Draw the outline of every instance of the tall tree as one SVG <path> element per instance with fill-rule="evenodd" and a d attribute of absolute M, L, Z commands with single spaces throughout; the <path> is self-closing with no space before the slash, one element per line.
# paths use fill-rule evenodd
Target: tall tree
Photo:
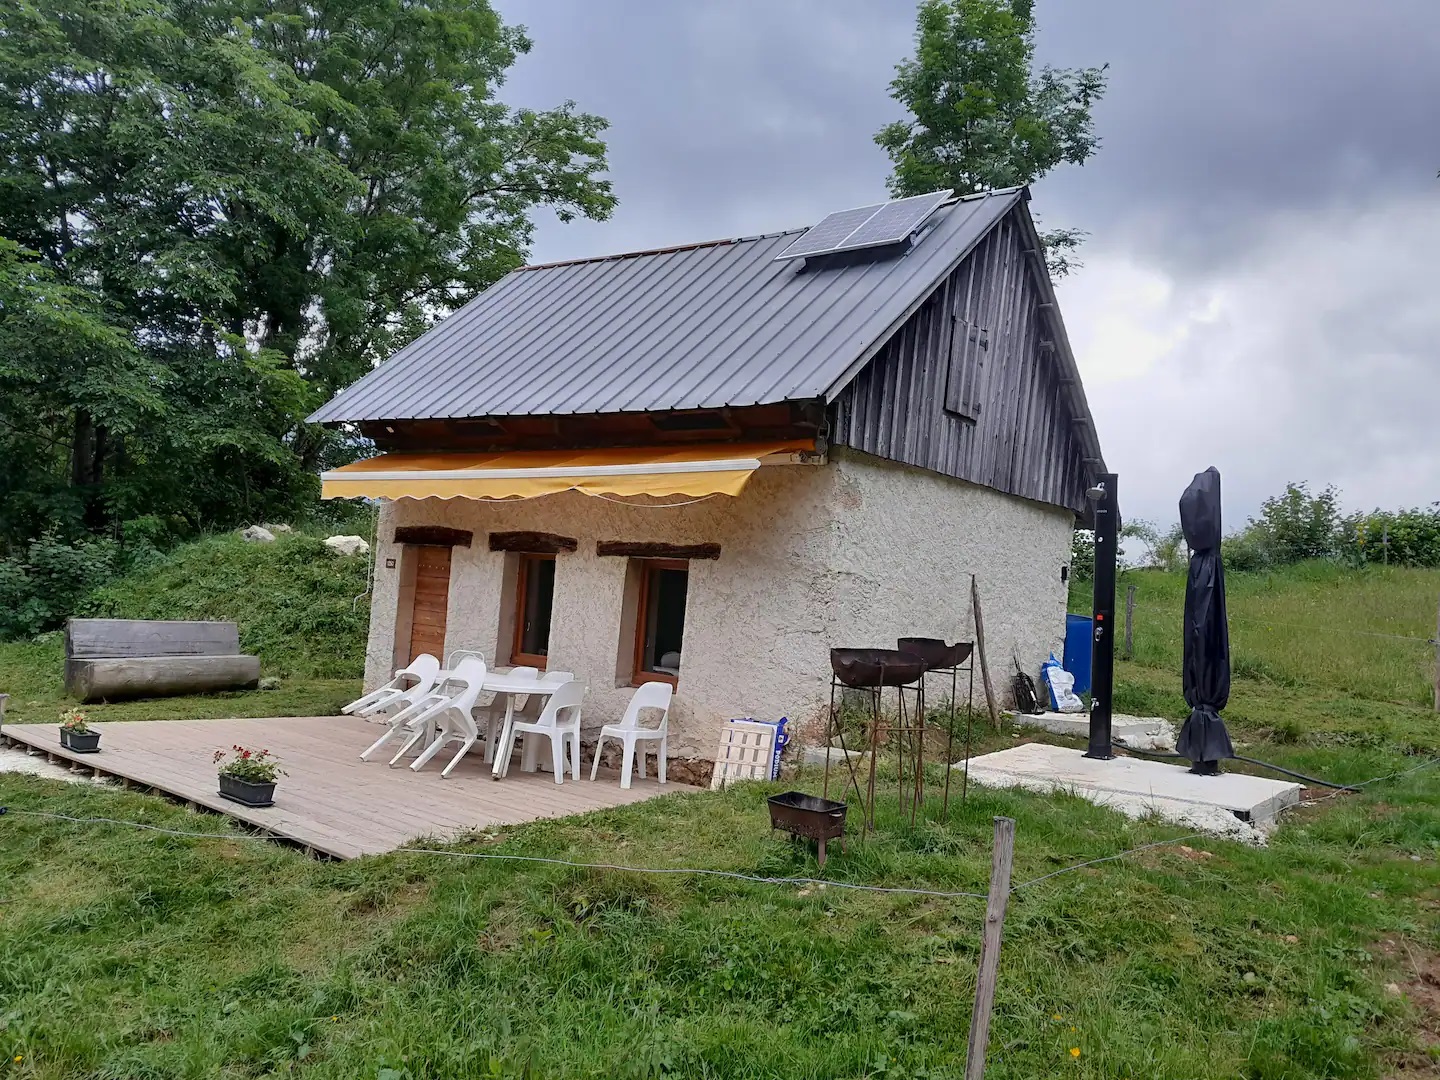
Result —
<path fill-rule="evenodd" d="M 194 530 L 288 509 L 315 492 L 314 470 L 334 453 L 334 436 L 304 426 L 306 411 L 525 258 L 537 206 L 564 218 L 608 216 L 614 204 L 605 171 L 604 121 L 567 103 L 548 111 L 513 110 L 496 97 L 509 68 L 531 45 L 522 28 L 506 26 L 485 0 L 20 0 L 0 6 L 0 240 L 0 331 L 28 342 L 22 359 L 0 365 L 0 453 L 33 475 L 14 487 L 50 491 L 51 522 L 70 532 L 154 513 Z M 106 331 L 65 341 L 44 331 L 58 296 L 69 315 Z"/>
<path fill-rule="evenodd" d="M 923 0 L 918 9 L 915 55 L 899 64 L 890 94 L 908 110 L 911 118 L 886 125 L 875 137 L 895 165 L 889 185 L 895 196 L 914 195 L 949 187 L 961 193 L 1033 183 L 1060 163 L 1084 164 L 1100 145 L 1093 128 L 1092 107 L 1104 94 L 1106 66 L 1066 69 L 1034 66 L 1034 0 Z M 1049 232 L 1044 237 L 1051 272 L 1059 276 L 1074 265 L 1071 255 L 1084 234 L 1072 229 Z"/>

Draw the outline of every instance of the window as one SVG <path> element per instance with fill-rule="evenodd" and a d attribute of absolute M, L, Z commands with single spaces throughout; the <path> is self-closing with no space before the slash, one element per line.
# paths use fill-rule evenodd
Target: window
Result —
<path fill-rule="evenodd" d="M 556 562 L 554 554 L 519 554 L 518 561 L 514 640 L 512 650 L 512 663 L 546 667 L 553 605 Z"/>
<path fill-rule="evenodd" d="M 646 559 L 639 562 L 640 586 L 637 609 L 634 682 L 653 681 L 677 682 L 681 662 L 688 580 L 688 563 L 684 561 Z"/>

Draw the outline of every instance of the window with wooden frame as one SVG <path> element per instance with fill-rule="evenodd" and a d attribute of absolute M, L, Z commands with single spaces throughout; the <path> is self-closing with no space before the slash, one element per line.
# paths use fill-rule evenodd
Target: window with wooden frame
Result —
<path fill-rule="evenodd" d="M 635 624 L 634 683 L 661 681 L 676 685 L 681 664 L 688 583 L 688 561 L 681 560 L 639 559 L 639 589 Z"/>
<path fill-rule="evenodd" d="M 519 553 L 517 557 L 516 592 L 514 626 L 511 660 L 512 664 L 536 666 L 543 669 L 547 664 L 553 605 L 556 564 L 555 554 Z"/>

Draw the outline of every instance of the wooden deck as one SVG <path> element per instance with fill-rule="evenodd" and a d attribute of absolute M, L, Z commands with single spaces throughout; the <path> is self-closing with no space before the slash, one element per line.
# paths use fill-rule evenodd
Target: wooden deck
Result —
<path fill-rule="evenodd" d="M 634 803 L 672 792 L 697 790 L 686 785 L 635 779 L 629 792 L 619 788 L 618 774 L 604 770 L 593 784 L 583 768 L 581 780 L 556 785 L 550 773 L 521 773 L 517 759 L 506 779 L 495 781 L 478 753 L 468 756 L 447 780 L 439 776 L 446 754 L 418 774 L 406 767 L 388 768 L 384 760 L 361 762 L 359 755 L 384 728 L 352 717 L 289 718 L 115 722 L 96 725 L 102 736 L 100 754 L 77 754 L 59 747 L 58 725 L 6 725 L 0 738 L 45 752 L 51 758 L 150 789 L 226 815 L 318 853 L 342 859 L 387 852 L 420 837 L 446 837 L 494 825 L 508 825 Z M 271 750 L 284 768 L 273 807 L 252 810 L 218 796 L 213 752 L 236 744 Z"/>

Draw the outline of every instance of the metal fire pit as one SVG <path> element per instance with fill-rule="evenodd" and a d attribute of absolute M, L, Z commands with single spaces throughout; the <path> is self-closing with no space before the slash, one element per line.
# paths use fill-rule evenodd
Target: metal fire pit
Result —
<path fill-rule="evenodd" d="M 832 669 L 839 682 L 850 688 L 872 688 L 884 686 L 901 686 L 913 683 L 922 677 L 926 669 L 925 661 L 917 655 L 896 650 L 839 648 L 831 648 L 830 653 Z"/>
<path fill-rule="evenodd" d="M 815 840 L 818 845 L 818 865 L 823 868 L 826 861 L 826 841 L 833 839 L 840 839 L 843 852 L 847 804 L 826 799 L 796 791 L 790 791 L 767 798 L 772 830 L 779 830 L 801 837 Z"/>
<path fill-rule="evenodd" d="M 964 663 L 971 654 L 973 646 L 971 642 L 958 642 L 949 646 L 941 639 L 917 637 L 904 637 L 897 640 L 898 651 L 919 657 L 925 661 L 927 670 L 935 670 L 955 667 Z"/>

